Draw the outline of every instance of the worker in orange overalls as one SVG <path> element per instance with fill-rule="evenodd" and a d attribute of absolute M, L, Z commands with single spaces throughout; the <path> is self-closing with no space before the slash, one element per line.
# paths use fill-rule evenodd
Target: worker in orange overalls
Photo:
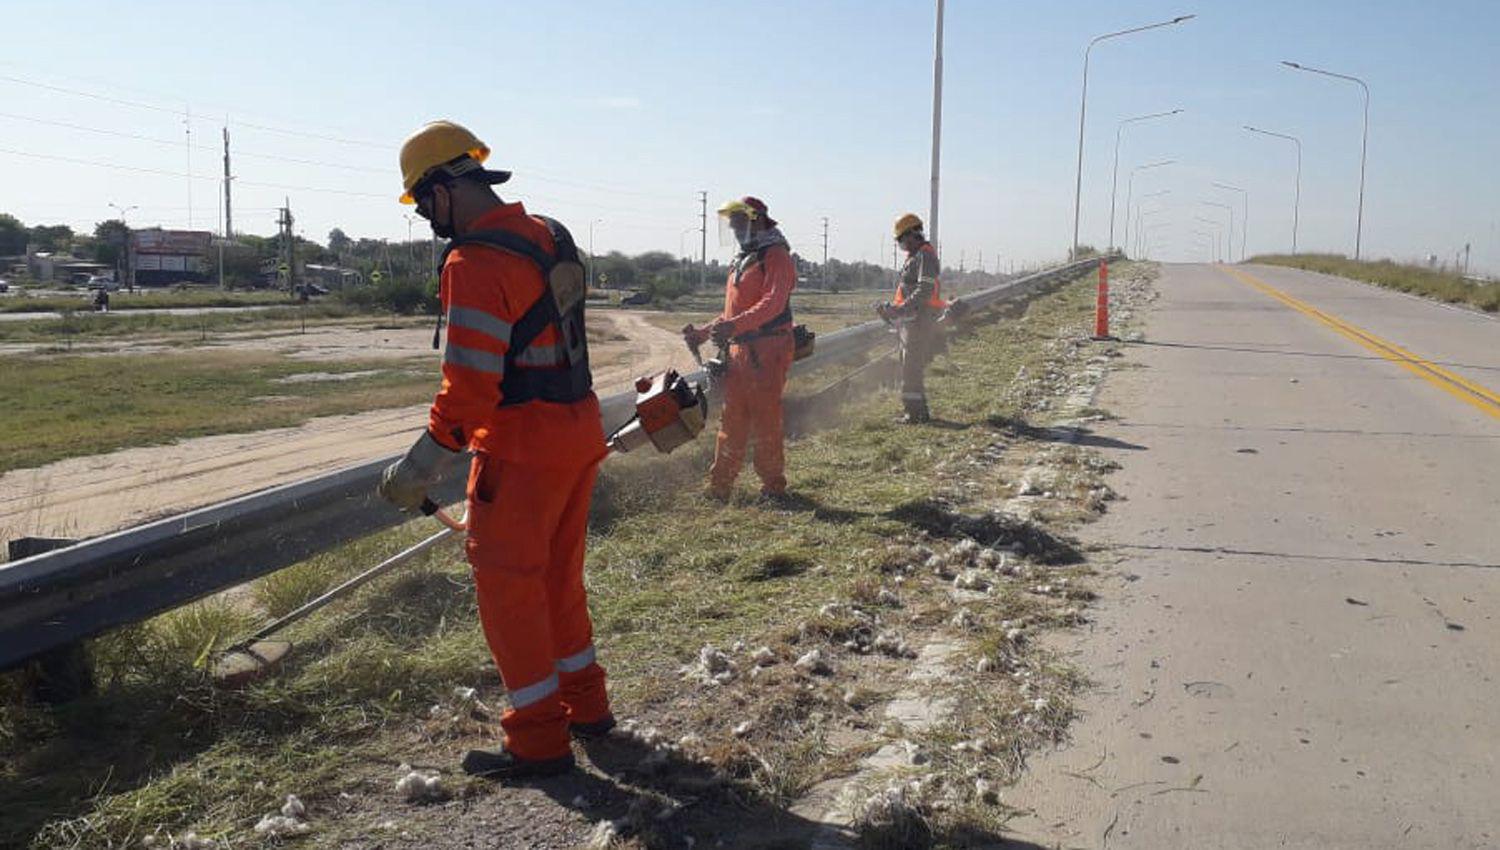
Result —
<path fill-rule="evenodd" d="M 796 269 L 788 243 L 760 199 L 748 196 L 724 203 L 718 211 L 723 239 L 731 233 L 740 250 L 727 275 L 724 312 L 706 327 L 685 326 L 684 337 L 695 348 L 710 338 L 729 347 L 729 360 L 724 382 L 724 403 L 708 488 L 710 498 L 727 501 L 743 464 L 747 446 L 753 438 L 755 470 L 762 483 L 762 497 L 777 500 L 785 495 L 787 484 L 784 472 L 783 392 L 794 353 L 793 320 L 790 298 L 796 284 Z"/>
<path fill-rule="evenodd" d="M 614 724 L 605 689 L 605 672 L 596 661 L 582 575 L 587 517 L 598 466 L 607 453 L 598 401 L 593 391 L 583 324 L 584 276 L 571 235 L 556 221 L 528 214 L 521 203 L 504 203 L 490 187 L 509 179 L 509 172 L 484 170 L 489 148 L 464 127 L 443 120 L 423 126 L 405 141 L 400 154 L 406 203 L 413 203 L 438 236 L 451 239 L 441 267 L 440 299 L 448 330 L 442 358 L 442 384 L 432 407 L 428 427 L 406 455 L 383 473 L 380 494 L 409 512 L 422 508 L 427 492 L 466 447 L 475 452 L 469 475 L 467 552 L 475 580 L 481 624 L 511 702 L 502 719 L 504 748 L 468 752 L 462 767 L 470 774 L 514 778 L 562 773 L 575 766 L 568 735 L 591 737 L 606 734 Z"/>
<path fill-rule="evenodd" d="M 905 423 L 925 423 L 931 420 L 925 388 L 925 371 L 930 362 L 941 351 L 942 332 L 938 322 L 948 305 L 941 297 L 939 279 L 940 263 L 935 247 L 924 237 L 922 220 L 916 214 L 906 213 L 897 219 L 893 228 L 896 241 L 907 252 L 907 260 L 898 278 L 893 301 L 878 305 L 877 310 L 884 319 L 897 323 L 901 344 L 902 399 Z"/>

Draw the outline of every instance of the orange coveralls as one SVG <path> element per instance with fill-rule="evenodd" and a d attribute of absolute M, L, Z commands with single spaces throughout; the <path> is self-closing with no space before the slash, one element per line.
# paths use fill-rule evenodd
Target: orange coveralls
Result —
<path fill-rule="evenodd" d="M 731 324 L 733 337 L 714 462 L 710 470 L 710 487 L 716 494 L 728 495 L 743 464 L 748 441 L 754 437 L 754 467 L 766 493 L 779 494 L 785 492 L 782 394 L 794 353 L 793 324 L 789 320 L 771 329 L 761 330 L 785 311 L 796 282 L 796 267 L 785 244 L 775 244 L 765 250 L 761 259 L 753 252 L 736 261 L 726 281 L 725 308 L 719 321 Z"/>
<path fill-rule="evenodd" d="M 501 407 L 501 386 L 512 327 L 546 291 L 540 271 L 529 259 L 481 244 L 455 247 L 441 270 L 440 296 L 448 327 L 442 366 L 442 386 L 431 409 L 429 432 L 448 448 L 471 447 L 475 453 L 468 484 L 468 555 L 475 579 L 481 624 L 512 704 L 501 719 L 506 748 L 520 759 L 551 759 L 570 752 L 568 724 L 597 722 L 609 713 L 604 670 L 596 663 L 582 574 L 588 509 L 599 464 L 607 453 L 597 397 L 592 393 L 570 405 L 536 401 Z M 547 227 L 514 202 L 492 210 L 474 223 L 475 230 L 505 229 L 521 234 L 551 252 L 556 250 Z M 558 329 L 549 326 L 516 360 L 513 368 L 560 369 L 562 357 Z"/>

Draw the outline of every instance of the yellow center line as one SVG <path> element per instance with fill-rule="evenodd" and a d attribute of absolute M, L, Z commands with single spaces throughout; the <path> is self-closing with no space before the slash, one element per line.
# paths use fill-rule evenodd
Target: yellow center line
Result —
<path fill-rule="evenodd" d="M 1221 267 L 1227 273 L 1291 308 L 1321 323 L 1366 349 L 1406 369 L 1431 384 L 1500 420 L 1500 394 L 1452 372 L 1393 343 L 1340 319 L 1267 284 L 1247 272 L 1229 267 Z"/>

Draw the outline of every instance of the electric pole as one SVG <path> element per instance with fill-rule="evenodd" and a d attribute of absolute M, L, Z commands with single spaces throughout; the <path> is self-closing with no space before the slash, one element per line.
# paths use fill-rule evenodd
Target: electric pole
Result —
<path fill-rule="evenodd" d="M 232 238 L 231 191 L 231 182 L 230 143 L 227 125 L 223 130 L 224 155 L 223 159 L 224 169 L 224 229 L 223 238 Z"/>
<path fill-rule="evenodd" d="M 706 213 L 707 191 L 700 191 L 700 225 L 701 247 L 700 261 L 699 290 L 705 289 L 706 283 Z"/>
<path fill-rule="evenodd" d="M 297 270 L 296 266 L 295 247 L 293 228 L 294 221 L 289 204 L 289 198 L 286 197 L 278 223 L 281 227 L 283 244 L 284 261 L 287 267 L 287 281 L 289 291 L 295 292 Z"/>
<path fill-rule="evenodd" d="M 938 216 L 939 210 L 939 175 L 942 93 L 942 57 L 944 4 L 943 0 L 936 0 L 936 30 L 935 41 L 931 173 L 931 186 L 930 209 L 927 234 L 930 241 L 936 245 L 939 241 Z"/>
<path fill-rule="evenodd" d="M 822 235 L 823 239 L 823 250 L 822 281 L 824 290 L 828 288 L 828 219 L 825 215 L 822 219 L 823 231 Z"/>
<path fill-rule="evenodd" d="M 192 183 L 192 165 L 191 152 L 192 148 L 191 133 L 191 110 L 189 106 L 185 113 L 184 123 L 186 130 L 187 176 L 188 191 L 187 200 L 188 229 L 193 229 Z"/>

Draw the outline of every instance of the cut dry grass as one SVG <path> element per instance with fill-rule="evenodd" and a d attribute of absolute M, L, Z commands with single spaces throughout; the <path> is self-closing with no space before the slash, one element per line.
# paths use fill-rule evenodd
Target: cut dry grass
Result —
<path fill-rule="evenodd" d="M 1285 266 L 1349 278 L 1448 303 L 1465 305 L 1492 313 L 1500 311 L 1500 284 L 1492 283 L 1487 284 L 1471 281 L 1451 272 L 1401 264 L 1389 260 L 1369 261 L 1353 260 L 1342 255 L 1320 254 L 1299 254 L 1295 255 L 1264 255 L 1252 257 L 1249 262 Z"/>
<path fill-rule="evenodd" d="M 6 415 L 0 422 L 0 472 L 41 465 L 61 458 L 97 454 L 124 447 L 161 444 L 180 438 L 220 433 L 248 432 L 300 424 L 313 417 L 421 403 L 431 397 L 435 366 L 429 361 L 382 363 L 377 373 L 343 381 L 280 383 L 276 380 L 301 373 L 367 371 L 370 364 L 298 361 L 262 353 L 198 352 L 191 354 L 25 357 L 0 357 L 0 398 L 5 399 Z"/>
<path fill-rule="evenodd" d="M 830 600 L 878 598 L 892 540 L 960 538 L 966 497 L 950 490 L 952 464 L 985 451 L 1021 412 L 1021 400 L 1002 391 L 1021 368 L 1042 370 L 1049 354 L 1040 344 L 1089 311 L 1091 287 L 1087 279 L 1035 304 L 1024 322 L 999 322 L 956 344 L 950 361 L 934 371 L 932 390 L 941 422 L 929 427 L 898 426 L 896 395 L 885 390 L 851 404 L 836 418 L 842 425 L 805 437 L 789 448 L 793 498 L 782 507 L 753 503 L 750 479 L 727 507 L 702 499 L 699 484 L 710 449 L 707 439 L 667 459 L 626 456 L 607 464 L 596 494 L 587 577 L 599 651 L 609 670 L 617 713 L 656 721 L 669 738 L 700 734 L 742 793 L 779 807 L 822 779 L 844 772 L 869 744 L 838 743 L 838 733 L 876 701 L 905 661 L 881 656 L 843 656 L 829 641 L 854 635 L 859 625 L 845 614 L 818 612 Z M 477 623 L 469 568 L 457 547 L 441 547 L 290 629 L 298 649 L 276 677 L 231 694 L 210 688 L 200 668 L 206 647 L 220 646 L 242 622 L 213 607 L 157 619 L 97 641 L 93 647 L 105 684 L 99 695 L 53 713 L 20 703 L 12 689 L 0 711 L 0 843 L 97 848 L 126 846 L 158 830 L 240 837 L 287 792 L 318 804 L 343 791 L 369 795 L 369 764 L 390 765 L 420 756 L 443 764 L 474 737 L 413 738 L 432 705 L 462 685 L 494 690 L 498 683 Z M 270 613 L 284 611 L 433 530 L 419 520 L 261 581 L 251 596 Z M 677 674 L 705 644 L 730 645 L 770 645 L 782 661 L 751 688 L 698 689 Z M 846 699 L 838 679 L 797 675 L 787 661 L 817 646 L 830 648 L 836 668 L 860 675 L 858 691 Z M 903 591 L 910 628 L 929 628 L 936 615 L 920 600 L 948 594 L 948 587 L 917 582 Z M 754 730 L 741 738 L 729 730 L 741 717 L 754 720 Z M 338 843 L 339 823 L 319 824 L 322 839 Z"/>

